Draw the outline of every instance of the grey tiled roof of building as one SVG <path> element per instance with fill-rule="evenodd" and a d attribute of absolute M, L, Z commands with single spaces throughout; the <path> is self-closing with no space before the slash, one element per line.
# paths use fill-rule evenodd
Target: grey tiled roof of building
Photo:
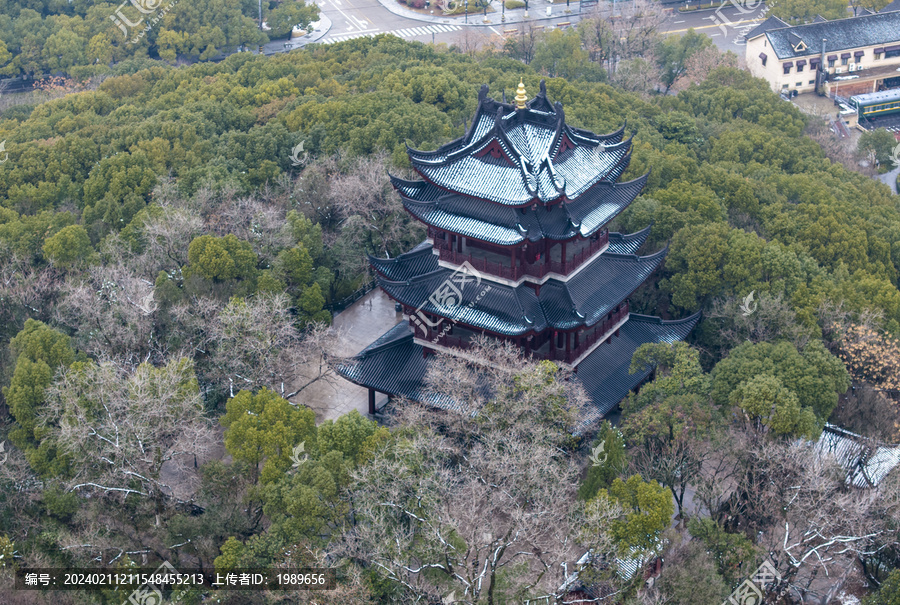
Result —
<path fill-rule="evenodd" d="M 889 12 L 900 11 L 900 0 L 895 0 L 889 4 L 879 11 L 879 13 L 885 13 Z"/>
<path fill-rule="evenodd" d="M 900 41 L 900 10 L 831 21 L 790 27 L 769 29 L 765 33 L 779 60 L 820 54 L 822 49 L 822 40 L 825 39 L 825 53 L 833 53 L 838 51 L 882 44 L 888 45 Z M 806 48 L 801 50 L 795 50 L 798 40 L 802 40 Z"/>
<path fill-rule="evenodd" d="M 763 34 L 770 29 L 789 27 L 789 24 L 776 17 L 769 17 L 745 35 L 745 39 L 749 40 Z"/>
<path fill-rule="evenodd" d="M 646 379 L 653 368 L 648 368 L 634 374 L 628 373 L 634 351 L 642 344 L 650 342 L 675 342 L 684 339 L 700 318 L 699 312 L 683 320 L 665 321 L 655 317 L 632 314 L 619 331 L 619 336 L 610 336 L 609 343 L 600 344 L 578 367 L 577 377 L 594 400 L 580 420 L 577 433 L 589 428 L 610 411 L 634 388 Z M 424 382 L 429 363 L 433 362 L 434 357 L 424 358 L 422 347 L 413 341 L 413 333 L 407 322 L 395 326 L 357 355 L 344 361 L 337 369 L 339 374 L 361 386 L 423 402 L 447 409 L 459 409 L 459 403 L 449 398 L 440 398 L 426 390 Z"/>
<path fill-rule="evenodd" d="M 490 289 L 485 292 L 486 284 L 474 285 L 472 278 L 461 290 L 461 297 L 452 308 L 453 319 L 465 325 L 503 335 L 516 336 L 541 332 L 547 329 L 570 330 L 581 326 L 591 327 L 604 320 L 609 313 L 643 283 L 663 261 L 666 253 L 665 249 L 654 254 L 640 257 L 630 254 L 603 253 L 566 282 L 551 278 L 542 285 L 539 294 L 528 284 L 513 287 L 498 283 L 490 283 Z M 412 308 L 421 308 L 426 313 L 447 317 L 447 309 L 438 307 L 431 299 L 454 274 L 453 270 L 440 267 L 436 270 L 401 281 L 384 279 L 380 274 L 376 278 L 379 285 L 390 297 Z"/>
<path fill-rule="evenodd" d="M 507 246 L 529 241 L 536 242 L 544 238 L 558 241 L 569 240 L 577 236 L 590 237 L 631 204 L 646 184 L 647 174 L 631 181 L 620 183 L 598 182 L 577 198 L 561 205 L 518 208 L 479 200 L 463 195 L 442 191 L 434 187 L 393 177 L 392 182 L 399 192 L 408 211 L 425 224 L 444 230 L 491 243 Z"/>

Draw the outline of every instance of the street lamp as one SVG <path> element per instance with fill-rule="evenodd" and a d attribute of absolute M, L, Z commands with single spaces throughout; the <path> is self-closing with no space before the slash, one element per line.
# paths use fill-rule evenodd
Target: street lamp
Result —
<path fill-rule="evenodd" d="M 501 15 L 501 22 L 505 22 L 505 0 L 501 0 L 501 8 L 502 6 Z"/>
<path fill-rule="evenodd" d="M 465 23 L 467 23 L 468 11 L 468 0 L 465 0 Z"/>

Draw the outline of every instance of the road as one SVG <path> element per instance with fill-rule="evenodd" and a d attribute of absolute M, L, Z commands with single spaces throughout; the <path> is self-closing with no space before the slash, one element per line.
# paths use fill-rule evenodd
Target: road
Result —
<path fill-rule="evenodd" d="M 405 39 L 429 42 L 458 43 L 465 36 L 487 39 L 491 36 L 502 34 L 504 29 L 519 27 L 523 10 L 508 11 L 509 22 L 501 25 L 497 13 L 489 15 L 495 23 L 489 27 L 468 25 L 463 18 L 441 18 L 439 14 L 432 16 L 432 22 L 413 19 L 392 13 L 376 0 L 318 0 L 319 7 L 334 23 L 322 42 L 329 43 L 365 36 L 373 36 L 383 33 L 391 33 Z M 679 35 L 691 28 L 710 36 L 720 50 L 732 50 L 739 54 L 743 53 L 743 34 L 761 21 L 763 5 L 756 0 L 748 0 L 742 7 L 727 1 L 719 9 L 684 13 L 672 12 L 661 28 L 665 35 Z M 551 26 L 558 22 L 569 22 L 574 25 L 579 19 L 577 2 L 571 2 L 571 15 L 564 14 L 565 7 L 560 3 L 552 4 L 546 0 L 530 0 L 530 23 Z M 616 14 L 628 13 L 631 5 L 626 1 L 616 3 Z M 482 15 L 472 12 L 468 20 L 480 20 Z M 546 20 L 546 10 L 549 6 L 554 18 Z M 612 13 L 614 7 L 606 2 L 605 12 Z M 750 10 L 743 7 L 755 1 L 757 5 Z"/>
<path fill-rule="evenodd" d="M 398 16 L 385 9 L 377 0 L 319 0 L 318 4 L 322 13 L 326 14 L 333 22 L 332 28 L 322 42 L 327 44 L 364 36 L 373 36 L 383 33 L 391 33 L 405 39 L 427 42 L 439 42 L 454 43 L 460 36 L 465 24 L 457 24 L 451 19 L 445 19 L 446 23 L 430 23 Z"/>

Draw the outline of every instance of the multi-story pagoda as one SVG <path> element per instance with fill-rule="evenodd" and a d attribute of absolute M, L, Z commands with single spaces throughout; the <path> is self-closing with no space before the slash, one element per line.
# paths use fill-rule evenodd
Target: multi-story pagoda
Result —
<path fill-rule="evenodd" d="M 606 226 L 640 194 L 648 175 L 618 184 L 630 161 L 631 139 L 623 141 L 624 126 L 612 134 L 598 135 L 566 125 L 561 104 L 550 105 L 543 80 L 538 95 L 529 102 L 521 82 L 513 105 L 488 98 L 486 85 L 480 89 L 476 114 L 466 135 L 430 152 L 407 149 L 411 164 L 423 180 L 411 181 L 390 177 L 408 212 L 427 226 L 428 238 L 416 248 L 393 259 L 369 258 L 380 287 L 402 306 L 405 319 L 339 368 L 341 375 L 369 390 L 369 413 L 375 413 L 375 391 L 424 401 L 422 383 L 432 352 L 461 353 L 479 333 L 512 341 L 537 358 L 549 359 L 574 370 L 596 403 L 586 422 L 605 415 L 652 371 L 628 374 L 632 353 L 644 342 L 672 342 L 684 338 L 696 324 L 699 314 L 675 322 L 629 312 L 628 297 L 660 266 L 667 250 L 644 256 L 637 255 L 651 228 L 627 235 L 609 232 Z"/>

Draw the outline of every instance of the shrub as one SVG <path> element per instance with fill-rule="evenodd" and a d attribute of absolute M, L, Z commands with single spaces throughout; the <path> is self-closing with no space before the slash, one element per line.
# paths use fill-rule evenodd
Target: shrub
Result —
<path fill-rule="evenodd" d="M 525 6 L 525 2 L 520 0 L 506 0 L 505 5 L 506 10 L 517 9 Z"/>

